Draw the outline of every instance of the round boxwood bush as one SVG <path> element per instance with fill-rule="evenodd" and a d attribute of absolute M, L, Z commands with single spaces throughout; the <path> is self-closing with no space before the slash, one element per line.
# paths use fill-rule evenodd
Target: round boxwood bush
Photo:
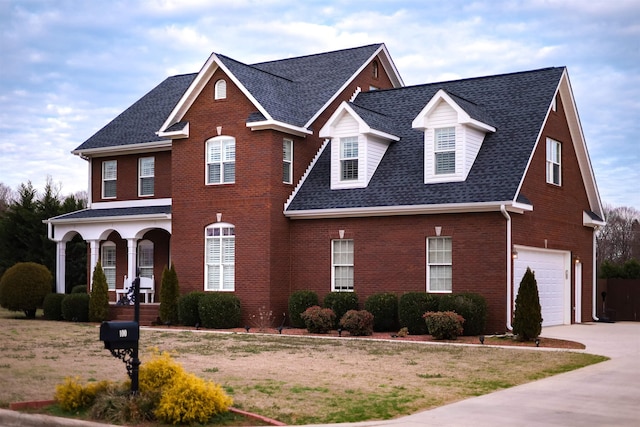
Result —
<path fill-rule="evenodd" d="M 61 305 L 62 315 L 63 319 L 67 321 L 80 322 L 88 322 L 89 318 L 89 304 L 90 298 L 89 294 L 85 294 L 76 293 L 66 295 L 62 301 Z"/>
<path fill-rule="evenodd" d="M 367 336 L 372 335 L 373 332 L 374 318 L 372 314 L 365 310 L 348 310 L 343 316 L 340 321 L 340 327 L 349 332 L 353 336 Z"/>
<path fill-rule="evenodd" d="M 462 334 L 464 321 L 463 317 L 456 313 L 451 311 L 446 311 L 442 312 L 429 312 L 425 313 L 424 318 L 430 334 L 432 335 L 434 339 L 440 340 L 444 339 L 449 340 L 455 339 Z"/>
<path fill-rule="evenodd" d="M 354 292 L 330 292 L 325 297 L 323 301 L 323 307 L 332 309 L 336 316 L 336 320 L 338 321 L 350 310 L 358 310 L 358 295 Z"/>
<path fill-rule="evenodd" d="M 198 312 L 202 326 L 206 328 L 225 329 L 234 328 L 240 326 L 241 318 L 240 301 L 236 295 L 228 293 L 218 292 L 206 294 L 199 299 L 198 308 Z"/>
<path fill-rule="evenodd" d="M 408 292 L 400 296 L 398 303 L 398 310 L 399 324 L 401 328 L 406 327 L 411 335 L 423 335 L 428 334 L 426 323 L 423 316 L 426 312 L 434 311 L 438 311 L 438 294 L 431 294 L 424 292 Z"/>
<path fill-rule="evenodd" d="M 5 271 L 0 280 L 0 306 L 12 311 L 20 311 L 24 312 L 27 318 L 35 318 L 36 310 L 42 306 L 45 296 L 51 292 L 53 280 L 53 276 L 45 266 L 32 262 L 26 262 L 22 263 L 17 263 Z"/>
<path fill-rule="evenodd" d="M 206 293 L 201 291 L 194 291 L 180 296 L 178 300 L 178 311 L 179 321 L 182 325 L 191 326 L 195 326 L 202 322 L 198 313 L 198 306 L 200 298 L 206 295 Z"/>
<path fill-rule="evenodd" d="M 397 317 L 398 309 L 398 298 L 396 294 L 392 293 L 379 293 L 372 295 L 366 299 L 364 309 L 369 312 L 374 316 L 374 331 L 380 332 L 391 331 L 398 331 L 398 325 Z"/>
<path fill-rule="evenodd" d="M 487 304 L 485 298 L 478 294 L 472 293 L 461 293 L 457 294 L 452 294 L 442 295 L 439 300 L 438 311 L 453 311 L 464 318 L 463 331 L 463 336 L 470 336 L 483 334 L 485 327 L 487 315 Z"/>
<path fill-rule="evenodd" d="M 84 294 L 88 293 L 87 286 L 88 285 L 76 285 L 72 287 L 71 292 L 72 294 L 77 293 Z"/>
<path fill-rule="evenodd" d="M 66 295 L 64 294 L 53 293 L 49 293 L 45 298 L 43 303 L 44 319 L 49 320 L 55 320 L 53 321 L 63 320 L 62 311 L 62 302 Z"/>
<path fill-rule="evenodd" d="M 307 308 L 301 315 L 301 316 L 309 333 L 328 333 L 332 328 L 335 323 L 335 314 L 330 308 L 322 308 L 318 305 Z"/>
<path fill-rule="evenodd" d="M 319 305 L 318 295 L 314 292 L 309 290 L 300 290 L 292 293 L 288 302 L 290 325 L 297 328 L 306 328 L 305 321 L 301 318 L 301 314 L 310 307 Z"/>

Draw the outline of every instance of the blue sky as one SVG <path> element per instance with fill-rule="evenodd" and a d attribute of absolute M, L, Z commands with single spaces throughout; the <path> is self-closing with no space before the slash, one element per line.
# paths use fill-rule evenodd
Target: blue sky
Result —
<path fill-rule="evenodd" d="M 28 181 L 41 190 L 49 175 L 64 195 L 87 189 L 87 163 L 69 152 L 169 75 L 198 72 L 212 51 L 249 63 L 384 42 L 407 85 L 557 66 L 567 66 L 602 201 L 613 206 L 628 206 L 640 209 L 640 151 L 637 143 L 640 127 L 640 0 L 556 0 L 412 1 L 372 0 L 363 1 L 193 0 L 90 1 L 86 0 L 0 0 L 0 157 L 0 182 L 14 189 Z"/>

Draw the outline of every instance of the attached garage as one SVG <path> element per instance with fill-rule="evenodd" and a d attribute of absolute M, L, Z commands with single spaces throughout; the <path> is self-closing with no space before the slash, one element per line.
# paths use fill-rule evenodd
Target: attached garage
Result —
<path fill-rule="evenodd" d="M 515 309 L 515 301 L 520 283 L 528 267 L 534 272 L 537 284 L 542 312 L 543 326 L 549 326 L 567 324 L 571 324 L 571 303 L 570 252 L 520 246 L 513 247 L 517 253 L 517 257 L 514 261 L 514 289 L 513 296 Z"/>

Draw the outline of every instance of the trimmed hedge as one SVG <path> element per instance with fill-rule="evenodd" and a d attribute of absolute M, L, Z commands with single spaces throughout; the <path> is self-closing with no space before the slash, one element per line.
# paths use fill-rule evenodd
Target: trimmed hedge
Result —
<path fill-rule="evenodd" d="M 372 314 L 365 310 L 349 310 L 344 315 L 339 322 L 341 327 L 353 336 L 367 336 L 372 335 L 373 331 L 374 318 Z"/>
<path fill-rule="evenodd" d="M 51 289 L 54 278 L 46 266 L 32 262 L 22 262 L 15 264 L 6 270 L 0 279 L 0 306 L 12 311 L 20 311 L 24 312 L 27 318 L 35 318 L 36 310 L 42 307 L 43 301 L 47 294 L 51 293 Z"/>
<path fill-rule="evenodd" d="M 186 294 L 179 297 L 178 302 L 178 315 L 180 324 L 187 326 L 195 326 L 202 322 L 198 313 L 198 306 L 200 298 L 206 295 L 206 293 L 201 291 L 195 291 Z"/>
<path fill-rule="evenodd" d="M 451 311 L 446 311 L 442 312 L 429 312 L 425 313 L 424 317 L 430 334 L 437 340 L 446 339 L 448 340 L 455 339 L 462 334 L 465 321 L 463 317 L 456 313 Z"/>
<path fill-rule="evenodd" d="M 89 294 L 72 293 L 65 296 L 61 304 L 61 308 L 63 319 L 67 321 L 80 322 L 88 322 L 89 318 L 89 304 L 90 298 Z"/>
<path fill-rule="evenodd" d="M 358 310 L 358 295 L 354 292 L 330 292 L 325 297 L 323 301 L 323 307 L 332 309 L 336 316 L 336 320 L 338 323 L 346 313 L 351 310 Z M 338 325 L 336 322 L 336 328 Z"/>
<path fill-rule="evenodd" d="M 241 318 L 240 300 L 235 294 L 219 292 L 213 292 L 205 295 L 200 298 L 198 304 L 198 314 L 201 320 L 202 326 L 206 328 L 225 329 L 235 328 L 240 326 Z"/>
<path fill-rule="evenodd" d="M 309 333 L 328 333 L 332 328 L 335 323 L 335 314 L 331 308 L 323 308 L 317 305 L 308 308 L 300 315 L 304 322 Z"/>
<path fill-rule="evenodd" d="M 73 286 L 70 293 L 74 294 L 76 293 L 83 294 L 87 294 L 87 285 L 77 285 Z"/>
<path fill-rule="evenodd" d="M 43 303 L 44 319 L 56 321 L 63 320 L 62 311 L 62 302 L 67 294 L 49 293 L 45 298 Z"/>
<path fill-rule="evenodd" d="M 306 328 L 305 321 L 301 318 L 301 314 L 310 307 L 319 305 L 318 295 L 314 292 L 309 290 L 300 290 L 292 293 L 288 300 L 289 317 L 291 326 L 298 328 Z"/>
<path fill-rule="evenodd" d="M 444 312 L 448 311 L 452 311 L 460 315 L 464 318 L 463 333 L 461 333 L 465 336 L 479 335 L 484 333 L 488 309 L 485 298 L 478 294 L 472 293 L 460 293 L 456 294 L 447 294 L 439 296 L 438 311 Z"/>
<path fill-rule="evenodd" d="M 431 294 L 424 292 L 408 292 L 400 296 L 398 303 L 398 312 L 399 324 L 401 328 L 406 327 L 411 335 L 425 335 L 429 333 L 423 315 L 427 312 L 434 311 L 438 311 L 439 294 Z"/>
<path fill-rule="evenodd" d="M 380 332 L 397 331 L 398 329 L 398 322 L 397 318 L 398 314 L 398 298 L 396 294 L 392 293 L 379 293 L 372 295 L 366 299 L 364 309 L 369 312 L 374 316 L 374 331 Z"/>

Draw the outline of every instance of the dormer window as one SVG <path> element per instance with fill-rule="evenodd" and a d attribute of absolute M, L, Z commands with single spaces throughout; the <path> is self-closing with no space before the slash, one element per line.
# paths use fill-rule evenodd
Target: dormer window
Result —
<path fill-rule="evenodd" d="M 348 137 L 346 138 L 340 138 L 340 177 L 341 181 L 356 180 L 358 179 L 358 137 Z"/>
<path fill-rule="evenodd" d="M 448 127 L 444 128 L 435 129 L 435 175 L 447 174 L 451 174 L 455 173 L 455 153 L 456 149 L 455 138 L 455 127 Z"/>
<path fill-rule="evenodd" d="M 223 79 L 221 79 L 216 81 L 214 88 L 214 98 L 215 100 L 226 99 L 226 81 Z"/>

